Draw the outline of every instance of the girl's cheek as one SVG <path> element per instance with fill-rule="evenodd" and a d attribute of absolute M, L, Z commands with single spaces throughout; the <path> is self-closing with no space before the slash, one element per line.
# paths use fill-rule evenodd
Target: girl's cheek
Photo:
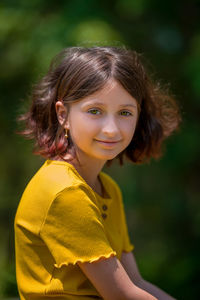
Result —
<path fill-rule="evenodd" d="M 136 124 L 135 120 L 134 119 L 130 120 L 132 119 L 128 120 L 126 120 L 126 122 L 121 123 L 121 126 L 122 130 L 126 132 L 128 136 L 129 135 L 130 135 L 134 132 Z"/>
<path fill-rule="evenodd" d="M 84 136 L 86 133 L 89 137 L 92 134 L 96 134 L 97 131 L 101 130 L 101 125 L 97 121 L 89 119 L 90 118 L 79 118 L 79 122 L 78 120 L 78 116 L 76 119 L 77 120 L 75 128 L 74 127 L 75 134 L 80 135 L 80 133 L 84 133 Z"/>
<path fill-rule="evenodd" d="M 100 118 L 97 118 L 89 116 L 88 117 L 84 117 L 84 121 L 87 126 L 91 126 L 90 129 L 91 131 L 93 127 L 100 127 L 102 124 L 102 122 Z"/>

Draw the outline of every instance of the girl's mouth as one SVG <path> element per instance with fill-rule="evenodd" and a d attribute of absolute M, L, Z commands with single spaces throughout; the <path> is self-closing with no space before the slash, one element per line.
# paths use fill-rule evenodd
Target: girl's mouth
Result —
<path fill-rule="evenodd" d="M 116 145 L 119 141 L 109 141 L 95 140 L 102 145 L 106 146 L 107 147 L 111 147 Z"/>

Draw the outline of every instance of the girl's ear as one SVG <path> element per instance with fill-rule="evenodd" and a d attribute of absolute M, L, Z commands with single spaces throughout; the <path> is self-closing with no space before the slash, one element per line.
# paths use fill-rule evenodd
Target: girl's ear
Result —
<path fill-rule="evenodd" d="M 69 129 L 69 124 L 67 119 L 66 123 L 65 121 L 67 117 L 67 110 L 63 103 L 61 101 L 57 101 L 55 105 L 57 116 L 58 120 L 61 125 L 63 125 L 64 121 L 65 123 L 64 128 L 67 129 Z"/>

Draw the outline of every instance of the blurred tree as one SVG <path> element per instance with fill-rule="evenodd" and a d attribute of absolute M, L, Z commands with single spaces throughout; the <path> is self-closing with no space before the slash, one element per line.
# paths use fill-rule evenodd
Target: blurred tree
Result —
<path fill-rule="evenodd" d="M 32 142 L 24 140 L 15 134 L 15 130 L 19 129 L 15 120 L 17 115 L 25 111 L 28 104 L 28 95 L 32 85 L 45 73 L 52 58 L 58 51 L 67 46 L 116 45 L 126 44 L 144 55 L 144 61 L 155 80 L 161 78 L 161 83 L 166 83 L 181 106 L 183 117 L 183 122 L 180 133 L 174 135 L 167 141 L 165 154 L 162 159 L 143 166 L 139 166 L 127 164 L 121 168 L 117 164 L 104 170 L 109 173 L 119 182 L 123 192 L 131 240 L 135 245 L 135 253 L 139 266 L 144 277 L 180 299 L 197 299 L 200 289 L 197 281 L 199 266 L 200 207 L 199 196 L 199 144 L 200 80 L 200 1 L 171 1 L 163 2 L 156 0 L 117 0 L 103 1 L 84 0 L 52 1 L 38 0 L 26 1 L 2 0 L 0 6 L 0 35 L 1 71 L 0 75 L 1 109 L 0 113 L 1 131 L 1 172 L 0 189 L 1 193 L 0 210 L 1 235 L 0 256 L 0 294 L 6 296 L 17 295 L 14 271 L 14 244 L 13 221 L 17 206 L 25 186 L 42 163 L 43 159 L 31 155 Z"/>

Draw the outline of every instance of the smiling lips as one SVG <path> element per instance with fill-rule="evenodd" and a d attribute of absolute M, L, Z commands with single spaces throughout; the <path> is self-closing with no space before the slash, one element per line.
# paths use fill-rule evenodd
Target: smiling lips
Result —
<path fill-rule="evenodd" d="M 96 141 L 105 146 L 112 146 L 116 145 L 119 141 L 106 141 L 96 140 Z"/>

